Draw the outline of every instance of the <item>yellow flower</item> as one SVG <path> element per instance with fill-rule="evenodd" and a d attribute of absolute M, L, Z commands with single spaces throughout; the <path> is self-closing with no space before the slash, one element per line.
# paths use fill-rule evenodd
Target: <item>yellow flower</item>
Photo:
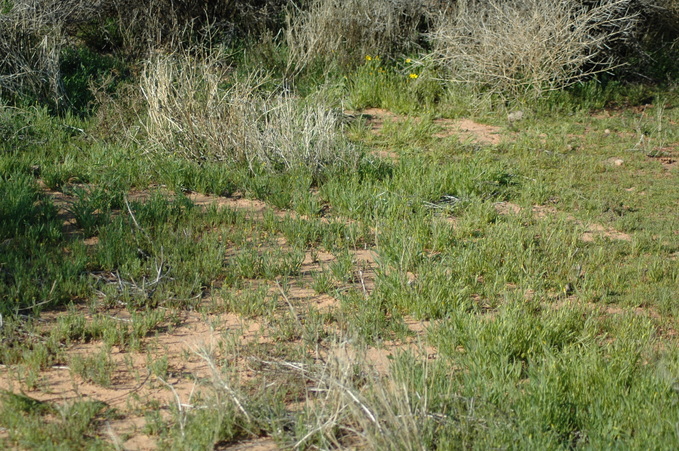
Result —
<path fill-rule="evenodd" d="M 409 76 L 411 79 L 415 79 L 419 77 L 419 75 L 414 73 L 410 73 L 412 74 L 409 74 Z"/>
<path fill-rule="evenodd" d="M 366 61 L 371 61 L 372 59 L 373 58 L 369 55 L 366 55 L 365 57 Z"/>
<path fill-rule="evenodd" d="M 409 58 L 408 57 L 405 61 L 405 63 L 410 63 L 413 61 Z"/>

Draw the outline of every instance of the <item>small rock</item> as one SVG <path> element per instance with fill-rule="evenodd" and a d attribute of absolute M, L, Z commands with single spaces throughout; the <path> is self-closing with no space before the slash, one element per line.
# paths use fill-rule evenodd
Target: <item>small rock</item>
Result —
<path fill-rule="evenodd" d="M 616 157 L 611 157 L 604 161 L 605 164 L 612 166 L 621 166 L 624 164 L 624 160 L 620 158 Z"/>
<path fill-rule="evenodd" d="M 507 118 L 510 123 L 511 124 L 518 121 L 522 120 L 524 116 L 524 112 L 519 110 L 508 114 Z"/>
<path fill-rule="evenodd" d="M 609 134 L 611 133 L 610 129 L 605 129 L 604 132 L 604 134 Z"/>

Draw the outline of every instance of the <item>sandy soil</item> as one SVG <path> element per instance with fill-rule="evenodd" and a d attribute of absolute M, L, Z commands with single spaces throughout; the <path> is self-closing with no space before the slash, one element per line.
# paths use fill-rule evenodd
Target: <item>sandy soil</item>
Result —
<path fill-rule="evenodd" d="M 470 142 L 482 145 L 496 145 L 502 142 L 505 137 L 503 128 L 479 123 L 469 119 L 462 118 L 460 119 L 436 119 L 432 122 L 442 130 L 434 134 L 435 137 L 440 138 L 458 137 L 461 142 Z M 347 112 L 353 115 L 363 117 L 366 121 L 372 133 L 377 134 L 381 134 L 386 122 L 404 122 L 409 119 L 407 116 L 399 115 L 384 109 L 376 108 L 369 108 L 359 112 Z M 396 156 L 393 152 L 380 150 L 380 156 L 392 157 Z M 410 118 L 410 120 L 419 121 L 419 118 Z"/>
<path fill-rule="evenodd" d="M 36 388 L 29 389 L 20 368 L 0 366 L 0 389 L 23 393 L 38 400 L 62 403 L 80 399 L 103 401 L 119 413 L 119 417 L 108 422 L 105 433 L 124 450 L 156 449 L 156 438 L 145 433 L 143 409 L 156 405 L 163 416 L 169 416 L 171 407 L 179 404 L 188 409 L 199 392 L 212 389 L 213 373 L 206 356 L 216 359 L 234 359 L 241 378 L 251 377 L 251 367 L 228 353 L 233 352 L 229 344 L 235 340 L 242 344 L 268 342 L 266 324 L 257 320 L 248 320 L 233 314 L 204 315 L 190 311 L 182 312 L 178 325 L 164 329 L 144 339 L 140 352 L 112 347 L 110 356 L 115 365 L 110 386 L 103 387 L 84 380 L 72 372 L 66 364 L 57 365 L 44 371 Z M 313 275 L 336 260 L 335 255 L 320 251 L 312 255 L 308 251 L 301 267 L 301 275 L 291 282 L 282 312 L 313 308 L 321 312 L 329 312 L 339 308 L 339 300 L 328 294 L 319 294 L 312 289 Z M 414 337 L 404 341 L 389 341 L 362 351 L 376 374 L 388 374 L 391 361 L 396 353 L 406 350 L 428 359 L 437 358 L 437 349 L 423 344 L 429 323 L 405 319 Z M 481 124 L 468 119 L 435 119 L 434 124 L 441 129 L 434 135 L 441 139 L 455 137 L 461 141 L 490 146 L 498 145 L 514 133 L 504 128 Z M 252 220 L 262 219 L 266 210 L 271 209 L 278 216 L 299 216 L 292 212 L 277 210 L 260 201 L 237 196 L 225 197 L 189 193 L 188 197 L 198 206 L 205 207 L 216 205 L 244 212 Z M 377 264 L 375 250 L 366 249 L 353 251 L 353 261 L 358 269 L 353 284 L 367 295 L 374 289 Z M 43 186 L 44 192 L 51 197 L 63 221 L 64 231 L 75 239 L 79 237 L 88 245 L 97 245 L 97 237 L 82 238 L 69 208 L 75 199 L 58 191 L 52 191 Z M 582 227 L 581 240 L 587 242 L 602 238 L 629 241 L 630 235 L 595 223 L 585 223 L 569 215 L 567 219 Z M 381 134 L 386 121 L 399 122 L 408 118 L 382 109 L 371 108 L 355 114 L 364 117 L 373 134 Z M 264 437 L 217 448 L 218 449 L 260 451 L 279 449 L 271 438 Z M 676 170 L 679 151 L 675 148 L 664 148 L 650 156 L 668 170 Z M 101 351 L 102 343 L 76 343 L 65 350 L 66 360 L 73 355 L 89 355 Z M 167 358 L 168 371 L 164 379 L 153 375 L 148 363 L 160 357 Z M 494 205 L 499 215 L 515 215 L 523 212 L 523 207 L 509 202 L 499 202 Z M 540 220 L 559 213 L 554 207 L 547 205 L 531 206 L 532 215 Z M 328 355 L 355 359 L 356 349 L 344 346 L 328 350 Z M 141 190 L 128 194 L 128 201 L 144 201 L 150 198 L 153 190 Z M 51 311 L 41 316 L 45 328 L 49 328 L 63 312 Z M 120 321 L 129 321 L 130 314 L 122 310 L 107 310 L 106 314 Z M 380 157 L 399 159 L 395 152 L 381 150 Z M 268 281 L 270 293 L 280 289 L 273 281 Z M 616 159 L 606 163 L 616 166 L 625 165 Z M 455 225 L 456 218 L 443 218 Z M 0 429 L 0 439 L 8 433 Z M 279 246 L 286 246 L 285 240 L 281 239 Z M 83 314 L 92 316 L 82 306 Z M 412 282 L 416 274 L 408 274 Z M 526 293 L 528 299 L 533 293 Z"/>
<path fill-rule="evenodd" d="M 628 234 L 596 223 L 586 223 L 577 219 L 571 215 L 567 215 L 566 218 L 581 227 L 585 229 L 580 238 L 583 242 L 592 242 L 602 238 L 606 238 L 614 240 L 630 241 L 632 237 Z M 523 208 L 516 204 L 509 202 L 500 202 L 495 204 L 495 208 L 498 213 L 502 215 L 514 214 L 518 214 L 523 211 Z M 532 212 L 535 218 L 543 219 L 548 216 L 552 216 L 558 213 L 556 209 L 551 206 L 536 205 L 532 207 Z"/>
<path fill-rule="evenodd" d="M 199 393 L 211 390 L 213 375 L 206 356 L 216 360 L 230 358 L 227 343 L 236 341 L 241 346 L 251 343 L 270 343 L 265 324 L 260 321 L 244 319 L 234 314 L 202 315 L 194 311 L 180 313 L 179 325 L 165 328 L 142 340 L 141 352 L 113 347 L 109 354 L 114 366 L 110 385 L 105 387 L 83 379 L 63 363 L 42 371 L 37 387 L 28 388 L 20 368 L 0 366 L 0 390 L 23 393 L 38 400 L 65 404 L 77 400 L 98 400 L 117 410 L 117 418 L 108 421 L 103 432 L 114 443 L 126 450 L 156 449 L 156 439 L 145 432 L 143 410 L 155 405 L 163 417 L 169 417 L 172 406 L 180 405 L 188 409 Z M 300 270 L 301 275 L 290 283 L 286 302 L 298 310 L 313 308 L 320 312 L 328 312 L 339 307 L 339 300 L 328 294 L 319 294 L 309 287 L 315 274 L 337 259 L 332 253 L 320 251 L 313 254 L 308 251 Z M 203 207 L 216 205 L 242 211 L 252 219 L 261 219 L 266 209 L 271 209 L 279 217 L 297 214 L 272 208 L 263 202 L 239 197 L 222 197 L 191 193 L 187 196 L 197 205 Z M 354 283 L 367 295 L 374 289 L 376 254 L 372 249 L 353 251 L 353 261 L 357 271 Z M 74 239 L 82 239 L 88 245 L 95 245 L 98 241 L 97 237 L 83 238 L 69 209 L 75 199 L 60 192 L 50 190 L 43 186 L 45 194 L 52 198 L 63 220 L 64 231 Z M 371 348 L 367 351 L 376 371 L 387 372 L 392 354 L 402 349 L 421 349 L 414 341 L 407 343 L 386 343 L 382 348 Z M 64 351 L 64 360 L 68 361 L 74 356 L 86 356 L 101 352 L 104 345 L 100 342 L 70 344 Z M 223 449 L 262 451 L 278 449 L 274 441 L 267 437 L 218 448 Z M 168 369 L 166 377 L 162 378 L 152 374 L 148 364 L 159 357 L 167 359 Z M 42 327 L 47 331 L 65 312 L 52 311 L 41 314 Z M 130 321 L 130 314 L 124 309 L 113 310 L 107 309 L 105 315 L 121 322 Z M 143 202 L 151 197 L 152 190 L 130 193 L 127 200 Z M 250 366 L 236 358 L 241 378 L 247 379 L 252 376 Z M 95 316 L 84 306 L 80 306 L 78 311 L 91 321 Z M 273 293 L 281 289 L 273 282 L 269 280 L 269 291 Z M 413 322 L 413 327 L 420 336 L 424 330 L 420 324 Z M 285 248 L 285 239 L 281 237 L 278 244 Z M 427 348 L 430 355 L 435 355 L 435 350 Z M 281 311 L 286 311 L 289 306 L 281 306 Z M 8 432 L 0 430 L 0 438 Z"/>

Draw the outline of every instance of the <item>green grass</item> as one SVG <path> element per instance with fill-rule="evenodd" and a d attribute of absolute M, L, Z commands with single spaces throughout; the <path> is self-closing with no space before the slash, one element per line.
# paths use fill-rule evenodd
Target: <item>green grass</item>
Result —
<path fill-rule="evenodd" d="M 139 402 L 136 413 L 146 420 L 142 430 L 163 446 L 178 449 L 226 446 L 257 437 L 271 437 L 283 448 L 459 449 L 464 448 L 569 449 L 671 449 L 677 447 L 677 320 L 679 291 L 677 166 L 656 157 L 677 158 L 677 88 L 589 82 L 535 101 L 503 104 L 481 95 L 471 103 L 468 90 L 439 83 L 434 68 L 399 59 L 371 60 L 344 74 L 337 68 L 324 78 L 308 69 L 289 89 L 336 109 L 384 108 L 399 114 L 374 132 L 360 115 L 341 127 L 357 158 L 350 166 L 341 162 L 277 171 L 263 165 L 186 159 L 171 153 L 153 153 L 142 126 L 144 112 L 116 137 L 97 133 L 106 121 L 88 108 L 89 96 L 74 98 L 80 113 L 52 116 L 45 108 L 0 107 L 0 361 L 3 377 L 20 389 L 2 396 L 0 443 L 9 448 L 111 449 L 105 423 L 122 414 L 89 397 L 70 403 L 38 401 L 30 390 L 49 390 L 45 376 L 57 365 L 77 382 L 115 388 L 118 369 L 110 350 L 144 356 L 154 388 L 194 380 L 197 390 L 173 403 Z M 210 372 L 197 375 L 177 365 L 173 349 L 157 352 L 152 340 L 171 334 L 189 315 L 201 315 L 218 337 L 214 353 L 202 353 Z M 445 124 L 434 119 L 462 117 L 499 126 L 504 142 L 486 146 L 437 135 Z M 103 75 L 98 69 L 118 63 L 85 53 L 70 54 L 69 90 Z M 252 212 L 229 205 L 197 206 L 188 195 L 192 192 L 266 201 L 265 211 Z M 389 374 L 375 372 L 373 355 L 396 348 L 388 360 Z M 258 95 L 277 95 L 285 83 L 274 73 Z M 509 128 L 506 112 L 524 109 L 527 117 Z M 237 77 L 249 73 L 248 57 L 238 56 Z M 656 100 L 643 111 L 633 108 L 651 93 Z M 356 255 L 370 249 L 376 260 L 364 264 Z M 330 307 L 314 305 L 318 294 L 332 300 Z M 415 321 L 426 321 L 426 332 L 410 330 Z M 72 348 L 85 344 L 96 352 L 77 354 Z M 243 321 L 243 337 L 232 327 L 234 318 Z M 266 134 L 266 116 L 257 121 Z M 375 156 L 387 150 L 393 158 Z"/>
<path fill-rule="evenodd" d="M 2 425 L 10 431 L 10 440 L 17 445 L 27 448 L 50 449 L 107 449 L 111 446 L 103 440 L 90 432 L 108 418 L 114 418 L 114 412 L 103 403 L 95 401 L 78 401 L 60 406 L 35 400 L 27 396 L 4 392 L 3 396 L 2 409 Z"/>

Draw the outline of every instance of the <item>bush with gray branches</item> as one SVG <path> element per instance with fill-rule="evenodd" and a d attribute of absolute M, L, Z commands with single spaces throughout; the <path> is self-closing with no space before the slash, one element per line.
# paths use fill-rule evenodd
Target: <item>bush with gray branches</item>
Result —
<path fill-rule="evenodd" d="M 485 92 L 512 97 L 539 97 L 545 92 L 559 89 L 622 64 L 610 50 L 617 43 L 634 37 L 638 15 L 632 8 L 632 0 L 604 0 L 591 4 L 576 0 L 553 1 L 527 0 L 459 0 L 450 14 L 442 15 L 430 35 L 434 50 L 432 59 L 446 70 L 450 81 L 470 84 Z"/>
<path fill-rule="evenodd" d="M 290 51 L 290 63 L 299 71 L 314 61 L 320 60 L 324 62 L 336 61 L 343 66 L 356 66 L 368 55 L 389 56 L 399 52 L 409 52 L 418 49 L 422 39 L 421 32 L 433 17 L 436 8 L 433 1 L 423 0 L 312 0 L 306 9 L 290 11 L 286 33 L 286 43 Z"/>
<path fill-rule="evenodd" d="M 260 89 L 267 78 L 261 74 L 254 74 L 244 79 L 235 80 L 230 77 L 219 50 L 205 50 L 203 56 L 197 57 L 187 52 L 156 56 L 147 63 L 141 77 L 141 86 L 148 110 L 145 128 L 152 145 L 151 152 L 172 153 L 195 161 L 214 160 L 247 165 L 252 169 L 260 165 L 278 171 L 304 166 L 316 174 L 329 166 L 354 164 L 358 156 L 357 150 L 346 139 L 341 131 L 341 117 L 319 95 L 312 99 L 300 99 L 288 93 L 271 94 Z"/>

